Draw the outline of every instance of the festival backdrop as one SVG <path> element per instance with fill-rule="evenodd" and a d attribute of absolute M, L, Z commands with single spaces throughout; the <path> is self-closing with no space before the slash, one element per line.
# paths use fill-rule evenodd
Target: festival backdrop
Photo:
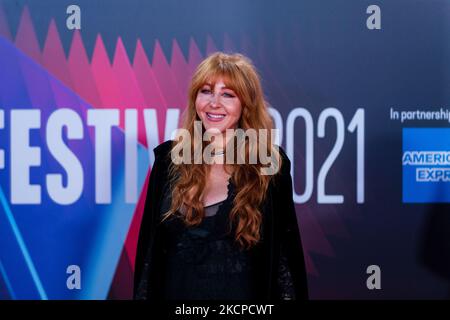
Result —
<path fill-rule="evenodd" d="M 278 139 L 293 163 L 294 198 L 305 255 L 311 299 L 444 299 L 450 297 L 450 83 L 450 2 L 443 0 L 376 0 L 219 1 L 133 0 L 0 0 L 0 299 L 131 299 L 136 244 L 155 146 L 171 137 L 185 109 L 188 81 L 198 63 L 213 51 L 237 52 L 247 55 L 259 70 L 272 117 L 280 133 Z"/>

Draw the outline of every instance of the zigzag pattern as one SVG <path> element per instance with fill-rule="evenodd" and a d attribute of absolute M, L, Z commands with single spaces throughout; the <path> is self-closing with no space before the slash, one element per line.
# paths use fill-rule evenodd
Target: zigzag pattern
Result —
<path fill-rule="evenodd" d="M 24 7 L 15 39 L 11 34 L 5 14 L 0 5 L 0 35 L 10 40 L 18 48 L 41 65 L 80 97 L 95 108 L 108 108 L 112 107 L 120 109 L 122 121 L 124 109 L 135 108 L 140 111 L 145 108 L 157 108 L 158 123 L 165 123 L 166 109 L 176 107 L 184 110 L 188 83 L 194 69 L 204 57 L 194 39 L 190 38 L 188 58 L 184 57 L 177 40 L 173 39 L 171 60 L 169 63 L 157 39 L 154 46 L 153 61 L 149 61 L 140 39 L 137 39 L 133 60 L 129 58 L 120 37 L 117 40 L 113 60 L 110 61 L 101 35 L 97 36 L 93 53 L 90 60 L 87 55 L 80 32 L 74 31 L 70 49 L 66 57 L 55 21 L 51 19 L 43 48 L 40 48 L 28 8 Z M 134 268 L 135 250 L 147 184 L 145 184 L 138 202 L 112 288 L 114 298 L 130 298 L 132 272 Z M 308 273 L 318 275 L 309 252 L 333 257 L 334 253 L 325 232 L 314 217 L 310 207 L 302 206 L 302 221 L 304 225 L 302 236 L 304 243 Z M 260 36 L 256 48 L 244 34 L 241 38 L 239 50 L 260 60 L 261 69 L 271 78 L 275 79 L 270 68 L 266 67 L 266 58 L 263 53 L 267 46 L 264 37 Z M 138 120 L 138 138 L 141 145 L 147 146 L 143 118 L 140 114 Z M 236 51 L 237 47 L 229 36 L 225 33 L 222 47 L 224 51 Z M 206 55 L 218 50 L 212 38 L 207 38 Z M 337 229 L 331 232 L 337 235 L 346 235 L 345 226 L 336 219 Z M 273 81 L 274 90 L 281 96 L 286 97 L 284 90 L 277 82 Z M 164 134 L 164 126 L 159 125 L 159 140 L 162 141 Z M 125 125 L 121 122 L 120 127 Z"/>

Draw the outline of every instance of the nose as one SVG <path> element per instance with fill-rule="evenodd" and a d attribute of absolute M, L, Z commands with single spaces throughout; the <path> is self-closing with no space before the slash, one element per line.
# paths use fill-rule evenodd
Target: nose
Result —
<path fill-rule="evenodd" d="M 210 102 L 211 106 L 215 108 L 218 107 L 219 107 L 219 95 L 215 94 L 212 94 L 210 98 Z"/>

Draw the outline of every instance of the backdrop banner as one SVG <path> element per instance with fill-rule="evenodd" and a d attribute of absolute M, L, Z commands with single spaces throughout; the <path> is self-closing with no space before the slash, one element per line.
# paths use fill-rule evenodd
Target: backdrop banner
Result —
<path fill-rule="evenodd" d="M 306 0 L 290 1 L 263 0 L 191 1 L 91 0 L 0 0 L 0 299 L 132 299 L 134 263 L 149 174 L 154 161 L 153 148 L 174 136 L 186 105 L 189 80 L 199 62 L 215 51 L 248 55 L 259 72 L 272 117 L 280 134 L 276 137 L 291 159 L 296 211 L 304 249 L 310 299 L 450 299 L 450 81 L 450 2 L 445 0 L 347 1 Z"/>

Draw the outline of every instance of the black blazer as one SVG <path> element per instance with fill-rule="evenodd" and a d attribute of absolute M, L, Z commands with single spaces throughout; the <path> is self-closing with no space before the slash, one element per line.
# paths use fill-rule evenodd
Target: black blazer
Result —
<path fill-rule="evenodd" d="M 295 299 L 300 300 L 308 299 L 307 278 L 305 268 L 304 257 L 292 194 L 292 181 L 290 173 L 290 162 L 282 147 L 279 148 L 282 158 L 282 166 L 279 173 L 270 183 L 267 192 L 266 199 L 261 208 L 263 219 L 261 230 L 261 241 L 251 249 L 256 260 L 257 271 L 254 275 L 259 286 L 258 291 L 262 300 L 280 300 L 280 291 L 288 275 L 288 285 L 295 290 Z M 171 159 L 170 154 L 173 141 L 167 141 L 154 148 L 155 159 L 150 176 L 145 205 L 138 241 L 135 265 L 134 284 L 134 298 L 157 300 L 161 298 L 165 267 L 162 262 L 164 253 L 161 249 L 159 233 L 160 208 L 165 189 L 169 187 L 168 170 Z M 288 265 L 280 269 L 280 264 L 284 261 Z"/>

